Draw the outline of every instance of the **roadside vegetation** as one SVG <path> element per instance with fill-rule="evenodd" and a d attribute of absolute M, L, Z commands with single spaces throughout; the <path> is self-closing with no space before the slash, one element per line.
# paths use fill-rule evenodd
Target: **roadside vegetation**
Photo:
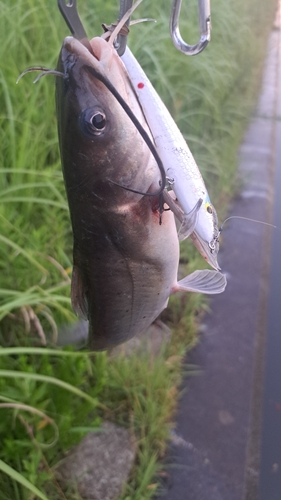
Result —
<path fill-rule="evenodd" d="M 54 69 L 63 38 L 69 33 L 58 11 L 56 1 L 32 0 L 2 0 L 0 4 L 0 263 L 0 500 L 30 500 L 39 498 L 52 500 L 79 499 L 76 493 L 63 492 L 53 476 L 53 466 L 85 433 L 95 430 L 105 418 L 129 427 L 137 442 L 138 457 L 136 465 L 121 500 L 148 500 L 156 493 L 161 472 L 161 465 L 176 403 L 178 387 L 183 369 L 181 363 L 184 354 L 196 341 L 196 327 L 201 314 L 207 307 L 206 299 L 196 294 L 172 298 L 162 318 L 173 330 L 173 341 L 154 359 L 146 355 L 108 359 L 107 353 L 88 354 L 84 351 L 74 352 L 73 348 L 57 349 L 56 344 L 60 326 L 76 321 L 69 300 L 72 258 L 72 236 L 60 165 L 56 126 L 53 77 L 47 76 L 33 86 L 34 74 L 25 76 L 16 86 L 17 77 L 27 67 L 39 65 Z M 143 23 L 132 27 L 129 37 L 131 47 L 183 132 L 200 168 L 220 218 L 226 213 L 228 200 L 235 194 L 239 185 L 236 178 L 237 152 L 260 86 L 260 76 L 268 35 L 273 23 L 276 0 L 212 0 L 212 42 L 200 56 L 188 58 L 174 48 L 169 35 L 168 23 L 171 3 L 163 0 L 152 2 L 144 0 L 134 17 L 153 17 L 158 23 Z M 80 0 L 78 7 L 89 36 L 100 35 L 102 22 L 109 24 L 117 18 L 118 1 Z M 180 25 L 182 36 L 190 43 L 196 43 L 198 38 L 196 1 L 183 2 Z M 206 266 L 203 260 L 186 241 L 182 246 L 181 258 L 187 273 Z"/>

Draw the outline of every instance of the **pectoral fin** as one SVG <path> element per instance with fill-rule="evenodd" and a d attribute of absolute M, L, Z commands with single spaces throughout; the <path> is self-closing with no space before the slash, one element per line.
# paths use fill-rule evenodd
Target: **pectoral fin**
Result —
<path fill-rule="evenodd" d="M 223 274 L 218 271 L 210 270 L 197 270 L 183 279 L 178 282 L 178 285 L 175 289 L 175 291 L 187 291 L 203 293 L 208 294 L 215 294 L 222 293 L 225 289 L 227 283 L 226 278 Z"/>
<path fill-rule="evenodd" d="M 71 289 L 71 297 L 72 307 L 75 313 L 81 317 L 86 320 L 88 319 L 88 303 L 86 295 L 83 281 L 80 270 L 78 266 L 74 265 L 72 274 Z"/>

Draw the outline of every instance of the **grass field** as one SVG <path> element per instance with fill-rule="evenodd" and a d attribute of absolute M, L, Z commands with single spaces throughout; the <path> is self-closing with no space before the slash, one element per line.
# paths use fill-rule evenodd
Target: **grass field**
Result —
<path fill-rule="evenodd" d="M 52 466 L 60 456 L 90 428 L 96 427 L 105 416 L 130 427 L 138 442 L 138 461 L 121 500 L 151 499 L 157 487 L 157 475 L 165 449 L 181 371 L 180 359 L 195 340 L 196 323 L 206 305 L 205 299 L 192 293 L 183 301 L 173 297 L 165 318 L 174 331 L 173 342 L 153 363 L 147 357 L 139 358 L 108 360 L 104 353 L 91 358 L 83 354 L 77 356 L 67 350 L 60 354 L 8 351 L 9 347 L 55 346 L 59 325 L 75 320 L 69 300 L 72 259 L 72 238 L 68 211 L 62 178 L 57 140 L 53 77 L 45 77 L 33 86 L 34 74 L 27 75 L 16 85 L 17 76 L 27 67 L 37 65 L 55 68 L 61 44 L 68 31 L 54 1 L 11 0 L 0 2 L 0 175 L 0 341 L 2 354 L 0 358 L 0 431 L 3 444 L 0 451 L 0 500 L 31 500 L 40 496 L 26 487 L 26 479 L 48 498 L 74 500 L 75 495 L 65 496 L 52 479 Z M 268 35 L 274 16 L 275 0 L 212 0 L 212 42 L 198 57 L 187 58 L 173 47 L 168 30 L 170 2 L 162 0 L 151 2 L 144 0 L 134 17 L 154 17 L 158 23 L 142 23 L 131 28 L 130 46 L 168 107 L 185 136 L 201 170 L 220 218 L 226 213 L 228 201 L 238 188 L 236 176 L 237 150 L 259 89 L 261 69 Z M 102 22 L 109 24 L 117 17 L 118 6 L 116 1 L 80 0 L 78 7 L 89 37 L 100 35 Z M 180 27 L 183 37 L 194 44 L 198 37 L 196 1 L 183 4 Z M 182 245 L 182 260 L 187 263 L 187 272 L 205 266 L 188 242 Z M 66 389 L 45 379 L 34 380 L 35 374 L 60 380 L 71 385 Z M 19 410 L 22 404 L 34 409 L 26 411 Z M 73 387 L 80 388 L 83 393 L 72 394 Z M 34 414 L 35 408 L 44 414 Z M 22 483 L 15 471 L 21 473 Z"/>

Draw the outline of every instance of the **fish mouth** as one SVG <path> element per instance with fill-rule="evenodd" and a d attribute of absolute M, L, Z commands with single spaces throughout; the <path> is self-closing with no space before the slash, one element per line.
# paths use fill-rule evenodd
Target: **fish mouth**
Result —
<path fill-rule="evenodd" d="M 62 56 L 64 64 L 65 73 L 68 74 L 77 61 L 80 59 L 91 65 L 98 60 L 80 41 L 74 38 L 69 36 L 64 39 L 62 47 Z"/>
<path fill-rule="evenodd" d="M 112 48 L 108 43 L 108 42 L 100 37 L 96 37 L 90 40 L 90 44 L 92 52 L 84 45 L 80 41 L 73 37 L 69 36 L 64 39 L 62 49 L 68 52 L 70 59 L 72 55 L 72 60 L 82 59 L 84 64 L 91 66 L 102 65 L 104 66 L 104 69 L 109 69 L 111 60 Z"/>

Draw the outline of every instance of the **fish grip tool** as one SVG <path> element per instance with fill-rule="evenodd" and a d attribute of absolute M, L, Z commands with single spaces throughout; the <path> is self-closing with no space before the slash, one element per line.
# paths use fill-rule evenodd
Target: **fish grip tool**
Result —
<path fill-rule="evenodd" d="M 77 10 L 77 5 L 76 0 L 69 0 L 67 4 L 64 0 L 58 0 L 58 6 L 61 13 L 64 19 L 74 38 L 78 39 L 92 54 L 92 49 L 85 30 L 83 26 Z"/>
<path fill-rule="evenodd" d="M 170 34 L 176 48 L 187 55 L 195 55 L 201 52 L 206 47 L 210 40 L 211 23 L 210 20 L 210 0 L 198 0 L 199 13 L 200 39 L 196 45 L 188 45 L 182 38 L 179 29 L 179 19 L 182 0 L 173 0 L 170 22 Z M 78 39 L 92 54 L 91 46 L 86 33 L 79 16 L 77 9 L 77 0 L 69 0 L 66 4 L 66 0 L 58 0 L 58 6 L 61 13 L 74 38 Z M 123 55 L 125 51 L 127 42 L 127 34 L 118 34 L 117 38 L 116 47 L 119 56 Z M 133 0 L 120 0 L 119 19 L 121 19 L 125 13 L 129 11 L 133 4 Z M 128 28 L 130 24 L 130 17 L 125 23 Z"/>
<path fill-rule="evenodd" d="M 77 0 L 68 0 L 68 4 L 65 0 L 58 0 L 58 6 L 61 13 L 73 37 L 77 39 L 92 53 L 92 49 L 88 39 L 87 35 L 80 18 L 77 9 Z M 127 41 L 127 35 L 123 34 L 119 34 L 117 37 L 116 47 L 117 51 L 120 56 L 125 52 Z M 120 0 L 119 20 L 120 20 L 133 5 L 133 0 Z M 130 21 L 130 17 L 125 23 L 126 26 L 129 27 Z"/>

